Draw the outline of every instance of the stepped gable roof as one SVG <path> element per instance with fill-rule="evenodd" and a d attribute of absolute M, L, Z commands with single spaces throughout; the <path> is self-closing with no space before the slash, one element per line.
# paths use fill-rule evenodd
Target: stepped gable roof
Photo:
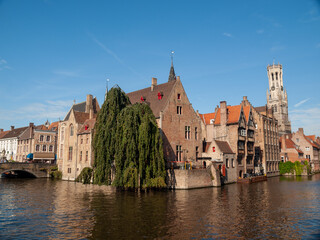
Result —
<path fill-rule="evenodd" d="M 89 120 L 89 113 L 81 112 L 76 112 L 75 110 L 74 114 L 76 122 L 79 123 L 83 124 L 88 118 Z"/>
<path fill-rule="evenodd" d="M 5 135 L 3 138 L 11 138 L 18 137 L 29 127 L 22 127 L 20 128 L 14 129 Z"/>
<path fill-rule="evenodd" d="M 165 107 L 171 93 L 177 80 L 173 80 L 175 81 L 170 81 L 165 83 L 154 86 L 153 91 L 151 91 L 151 87 L 150 87 L 132 92 L 128 93 L 127 94 L 132 104 L 142 102 L 141 99 L 142 98 L 146 99 L 143 101 L 148 104 L 152 110 L 156 118 L 160 118 L 160 112 L 164 110 Z M 159 92 L 162 96 L 162 97 L 159 101 Z"/>
<path fill-rule="evenodd" d="M 241 109 L 241 105 L 236 105 L 234 106 L 227 106 L 227 124 L 238 123 L 240 118 Z M 217 125 L 221 123 L 221 110 L 222 109 L 218 108 L 215 121 L 215 125 Z M 248 107 L 250 108 L 249 105 Z"/>
<path fill-rule="evenodd" d="M 96 122 L 96 118 L 92 118 L 94 119 L 87 119 L 82 126 L 78 132 L 78 134 L 90 133 L 93 128 L 94 128 Z"/>
<path fill-rule="evenodd" d="M 215 141 L 221 152 L 228 154 L 234 154 L 234 153 L 231 148 L 229 144 L 227 143 L 229 142 L 223 141 L 216 141 L 218 140 Z"/>
<path fill-rule="evenodd" d="M 207 125 L 213 124 L 211 123 L 210 122 L 211 119 L 215 119 L 215 113 L 207 113 L 205 114 L 199 114 L 200 117 L 203 122 Z"/>
<path fill-rule="evenodd" d="M 6 134 L 10 132 L 9 130 L 1 132 L 0 133 L 0 139 L 5 137 Z"/>
<path fill-rule="evenodd" d="M 250 106 L 244 106 L 243 109 L 243 111 L 245 115 L 246 122 L 250 121 L 249 120 L 250 108 Z"/>
<path fill-rule="evenodd" d="M 204 152 L 208 152 L 209 148 L 209 146 L 210 146 L 212 142 L 204 142 Z"/>

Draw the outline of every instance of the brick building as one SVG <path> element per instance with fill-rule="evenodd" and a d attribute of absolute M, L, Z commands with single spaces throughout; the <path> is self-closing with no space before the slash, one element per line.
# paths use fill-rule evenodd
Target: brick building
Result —
<path fill-rule="evenodd" d="M 280 152 L 279 141 L 278 126 L 278 122 L 273 114 L 272 110 L 267 108 L 267 106 L 258 107 L 254 108 L 248 100 L 246 96 L 244 96 L 241 105 L 251 107 L 253 119 L 255 126 L 254 161 L 254 167 L 256 173 L 262 173 L 268 176 L 278 176 L 279 174 Z"/>
<path fill-rule="evenodd" d="M 294 132 L 290 135 L 291 139 L 297 147 L 299 149 L 303 152 L 303 157 L 310 160 L 311 170 L 314 172 L 319 172 L 320 170 L 320 163 L 319 154 L 320 146 L 317 142 L 315 138 L 315 136 L 308 136 L 304 135 L 304 133 L 303 128 L 299 128 L 297 132 Z"/>
<path fill-rule="evenodd" d="M 59 123 L 58 146 L 58 159 L 57 161 L 59 170 L 62 171 L 62 180 L 75 180 L 76 178 L 81 172 L 84 167 L 92 167 L 93 160 L 92 155 L 91 144 L 93 135 L 92 131 L 94 127 L 95 119 L 97 113 L 100 109 L 97 99 L 92 97 L 92 95 L 87 95 L 86 101 L 76 104 L 71 107 L 64 120 Z"/>
<path fill-rule="evenodd" d="M 291 134 L 287 134 L 280 137 L 280 143 L 281 151 L 280 155 L 281 157 L 281 161 L 284 162 L 290 161 L 294 163 L 294 162 L 299 161 L 299 162 L 308 160 L 307 161 L 309 162 L 310 160 L 305 158 L 304 156 L 304 152 L 299 149 L 299 146 L 294 143 L 291 139 Z"/>
<path fill-rule="evenodd" d="M 244 106 L 240 105 L 232 106 L 227 106 L 227 102 L 223 101 L 215 108 L 215 113 L 205 114 L 199 114 L 203 120 L 203 124 L 202 128 L 204 131 L 204 142 L 211 142 L 215 140 L 227 142 L 232 150 L 236 155 L 237 162 L 236 160 L 237 177 L 243 178 L 246 174 L 250 174 L 254 173 L 254 166 L 253 162 L 254 156 L 254 146 L 255 138 L 254 131 L 255 129 L 253 119 L 251 106 Z"/>
<path fill-rule="evenodd" d="M 179 165 L 182 161 L 191 161 L 196 164 L 198 156 L 200 156 L 202 145 L 201 120 L 194 110 L 183 87 L 180 77 L 176 77 L 173 66 L 172 64 L 171 67 L 168 82 L 159 85 L 156 78 L 152 78 L 151 86 L 147 88 L 132 92 L 127 94 L 132 104 L 139 102 L 144 102 L 148 104 L 152 110 L 156 118 L 158 126 L 160 130 L 163 141 L 164 155 L 168 166 L 174 163 Z"/>

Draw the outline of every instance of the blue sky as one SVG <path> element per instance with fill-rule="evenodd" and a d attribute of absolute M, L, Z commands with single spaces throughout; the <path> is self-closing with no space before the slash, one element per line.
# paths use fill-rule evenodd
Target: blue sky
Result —
<path fill-rule="evenodd" d="M 47 120 L 52 121 L 62 120 L 75 99 L 77 103 L 83 101 L 88 93 L 97 97 L 101 105 L 103 100 L 106 86 L 106 78 L 110 79 L 109 85 L 118 84 L 126 93 L 150 86 L 152 77 L 158 77 L 158 83 L 166 82 L 169 74 L 171 49 L 175 51 L 174 60 L 175 71 L 180 77 L 193 107 L 202 113 L 213 112 L 215 107 L 220 101 L 225 100 L 231 105 L 239 104 L 245 95 L 254 106 L 266 105 L 266 93 L 268 83 L 266 66 L 274 61 L 283 65 L 284 85 L 288 93 L 290 119 L 294 132 L 299 127 L 304 127 L 307 134 L 320 134 L 320 1 L 165 1 L 56 1 L 52 0 L 36 1 L 0 0 L 0 128 L 9 129 L 11 124 L 17 127 L 26 126 L 30 121 L 40 125 Z"/>

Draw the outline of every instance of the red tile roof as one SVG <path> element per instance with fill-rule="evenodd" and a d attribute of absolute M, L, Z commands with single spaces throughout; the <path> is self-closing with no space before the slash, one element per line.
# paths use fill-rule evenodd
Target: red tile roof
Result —
<path fill-rule="evenodd" d="M 50 130 L 57 131 L 58 129 L 59 121 L 55 121 L 57 122 L 52 122 L 48 128 Z"/>
<path fill-rule="evenodd" d="M 96 122 L 96 118 L 92 118 L 94 119 L 87 119 L 82 126 L 79 131 L 78 134 L 90 133 L 91 131 L 94 127 Z"/>
<path fill-rule="evenodd" d="M 215 113 L 208 113 L 204 114 L 199 114 L 202 121 L 207 125 L 213 124 L 209 121 L 213 119 L 214 121 L 215 117 Z"/>
<path fill-rule="evenodd" d="M 168 82 L 154 86 L 153 91 L 151 91 L 151 87 L 135 91 L 127 94 L 132 104 L 141 102 L 141 98 L 143 97 L 145 102 L 149 105 L 153 112 L 156 118 L 160 117 L 160 112 L 164 110 L 165 107 L 171 93 L 177 81 L 178 80 L 174 80 L 169 82 Z M 158 93 L 162 95 L 162 97 L 159 101 L 158 97 Z"/>
<path fill-rule="evenodd" d="M 227 124 L 238 123 L 240 118 L 241 109 L 241 105 L 236 105 L 234 106 L 227 106 Z M 218 108 L 216 116 L 215 123 L 217 125 L 221 123 L 221 110 L 222 109 Z M 250 106 L 246 106 L 243 108 L 246 120 L 248 120 L 250 110 Z"/>
<path fill-rule="evenodd" d="M 4 137 L 5 137 L 6 134 L 10 132 L 9 130 L 7 131 L 0 132 L 0 139 Z"/>
<path fill-rule="evenodd" d="M 244 106 L 243 109 L 245 116 L 246 121 L 248 122 L 249 121 L 250 107 L 251 106 Z"/>
<path fill-rule="evenodd" d="M 310 136 L 305 136 L 308 138 L 312 140 L 313 141 L 315 141 L 316 137 L 315 139 L 315 135 L 308 135 Z"/>

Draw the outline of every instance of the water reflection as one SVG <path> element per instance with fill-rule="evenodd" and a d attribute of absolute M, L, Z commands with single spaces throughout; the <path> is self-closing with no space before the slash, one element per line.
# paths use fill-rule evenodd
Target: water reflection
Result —
<path fill-rule="evenodd" d="M 311 178 L 306 177 L 298 178 L 272 178 L 265 182 L 248 185 L 235 184 L 217 188 L 200 189 L 185 191 L 153 192 L 123 192 L 117 191 L 113 188 L 104 186 L 83 185 L 78 183 L 40 179 L 29 180 L 13 179 L 0 179 L 0 239 L 44 238 L 51 239 L 185 239 L 209 239 L 222 238 L 231 239 L 264 238 L 268 239 L 273 238 L 297 239 L 304 238 L 319 238 L 320 220 L 320 175 L 316 175 Z"/>

